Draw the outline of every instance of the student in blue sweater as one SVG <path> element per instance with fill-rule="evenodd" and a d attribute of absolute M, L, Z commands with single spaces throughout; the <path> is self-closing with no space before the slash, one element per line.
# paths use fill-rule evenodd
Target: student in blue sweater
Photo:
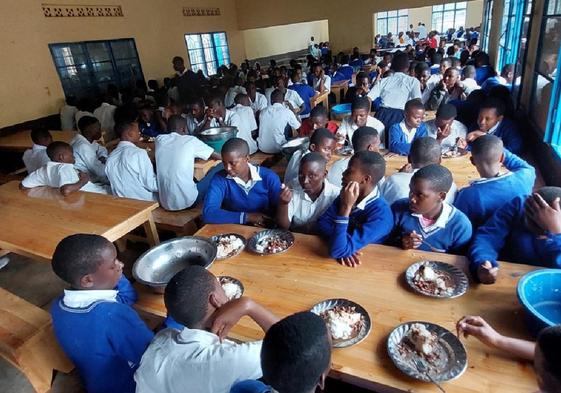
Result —
<path fill-rule="evenodd" d="M 490 97 L 484 101 L 480 108 L 477 122 L 477 126 L 473 127 L 471 132 L 467 135 L 466 139 L 469 144 L 480 136 L 487 134 L 492 134 L 502 139 L 505 148 L 516 155 L 520 155 L 523 150 L 523 140 L 516 125 L 509 119 L 504 117 L 505 111 L 505 104 L 501 99 Z"/>
<path fill-rule="evenodd" d="M 454 204 L 457 208 L 467 215 L 475 229 L 484 224 L 495 211 L 515 198 L 530 195 L 536 178 L 535 169 L 525 161 L 514 154 L 503 148 L 503 143 L 501 139 L 493 135 L 485 135 L 476 139 L 471 146 L 471 161 L 482 178 L 472 181 L 470 185 L 459 191 Z M 501 164 L 509 171 L 510 172 L 501 172 Z"/>
<path fill-rule="evenodd" d="M 389 148 L 391 152 L 403 155 L 408 155 L 411 147 L 411 144 L 415 139 L 427 136 L 427 129 L 423 120 L 425 112 L 423 102 L 419 99 L 414 99 L 408 101 L 405 105 L 404 120 L 391 126 L 389 132 Z"/>
<path fill-rule="evenodd" d="M 353 267 L 360 265 L 359 250 L 369 244 L 383 243 L 392 230 L 393 222 L 390 208 L 380 194 L 377 185 L 380 180 L 384 175 L 386 164 L 383 157 L 378 153 L 369 151 L 362 151 L 357 153 L 352 157 L 346 170 L 343 175 L 341 194 L 318 220 L 318 231 L 325 238 L 329 240 L 330 246 L 330 256 L 344 266 Z"/>
<path fill-rule="evenodd" d="M 391 207 L 394 215 L 394 232 L 401 240 L 401 244 L 404 249 L 418 249 L 426 251 L 431 251 L 429 244 L 433 247 L 444 250 L 449 253 L 461 253 L 472 237 L 472 229 L 470 221 L 463 213 L 446 202 L 446 195 L 452 184 L 452 174 L 448 169 L 438 164 L 432 164 L 419 169 L 411 178 L 409 198 L 396 201 Z"/>
<path fill-rule="evenodd" d="M 561 187 L 542 187 L 533 195 L 526 197 L 517 197 L 494 213 L 485 224 L 478 229 L 469 250 L 468 255 L 470 262 L 470 271 L 476 279 L 485 284 L 491 284 L 496 281 L 499 269 L 498 260 L 503 260 L 553 268 L 561 268 Z"/>
<path fill-rule="evenodd" d="M 316 94 L 315 90 L 310 86 L 302 82 L 302 69 L 300 68 L 292 69 L 291 76 L 292 85 L 288 86 L 288 88 L 296 92 L 301 97 L 304 104 L 304 108 L 299 114 L 302 119 L 310 117 L 311 105 L 311 100 Z"/>
<path fill-rule="evenodd" d="M 77 234 L 66 237 L 58 244 L 53 255 L 52 267 L 55 274 L 72 286 L 69 290 L 65 290 L 63 295 L 54 301 L 51 311 L 55 336 L 66 354 L 75 364 L 88 393 L 136 392 L 133 375 L 139 364 L 142 356 L 152 338 L 153 334 L 131 306 L 138 299 L 135 290 L 122 273 L 123 264 L 117 259 L 117 253 L 114 245 L 102 236 L 86 234 Z"/>
<path fill-rule="evenodd" d="M 221 224 L 229 223 L 234 224 L 245 224 L 261 226 L 270 226 L 278 204 L 281 187 L 280 178 L 270 169 L 249 164 L 249 148 L 246 141 L 239 138 L 234 138 L 227 141 L 222 148 L 221 152 L 224 169 L 216 174 L 211 181 L 204 202 L 202 214 L 204 223 Z"/>

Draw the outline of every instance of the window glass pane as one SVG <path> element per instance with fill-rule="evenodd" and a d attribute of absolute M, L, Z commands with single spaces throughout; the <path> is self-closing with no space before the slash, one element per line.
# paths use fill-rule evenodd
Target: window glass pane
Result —
<path fill-rule="evenodd" d="M 87 43 L 86 46 L 87 51 L 92 62 L 96 62 L 105 61 L 110 59 L 109 48 L 108 44 L 104 42 L 95 42 L 93 43 Z"/>
<path fill-rule="evenodd" d="M 551 78 L 555 78 L 559 47 L 560 47 L 561 33 L 561 17 L 549 17 L 551 18 L 546 18 L 544 34 L 541 51 L 538 57 L 538 69 L 540 73 Z"/>
<path fill-rule="evenodd" d="M 401 31 L 405 32 L 409 30 L 408 23 L 408 17 L 406 16 L 402 17 L 399 17 L 398 28 L 399 31 Z"/>
<path fill-rule="evenodd" d="M 217 68 L 215 63 L 213 62 L 207 62 L 206 64 L 207 74 L 208 76 L 213 75 L 215 75 L 217 72 Z"/>
<path fill-rule="evenodd" d="M 207 48 L 212 47 L 212 38 L 211 34 L 202 34 L 201 37 L 202 44 L 203 48 Z"/>
<path fill-rule="evenodd" d="M 137 57 L 136 53 L 136 49 L 132 40 L 120 40 L 111 42 L 111 49 L 115 58 L 116 59 L 135 58 Z"/>
<path fill-rule="evenodd" d="M 408 9 L 404 9 L 402 10 L 398 10 L 398 15 L 401 16 L 408 16 Z"/>
<path fill-rule="evenodd" d="M 201 48 L 202 46 L 201 39 L 200 35 L 196 34 L 192 35 L 186 35 L 186 37 L 187 45 L 188 49 L 194 49 Z"/>
<path fill-rule="evenodd" d="M 455 3 L 448 3 L 444 5 L 444 10 L 454 10 L 455 8 Z"/>
<path fill-rule="evenodd" d="M 397 15 L 397 11 L 388 11 L 388 17 L 396 17 Z"/>
<path fill-rule="evenodd" d="M 465 26 L 466 16 L 466 10 L 457 10 L 455 15 L 455 19 L 453 27 L 457 29 L 458 28 L 461 26 Z"/>
<path fill-rule="evenodd" d="M 388 20 L 388 32 L 392 32 L 395 35 L 397 31 L 397 18 L 391 18 L 389 19 Z"/>
<path fill-rule="evenodd" d="M 379 12 L 378 14 L 378 18 L 386 18 L 388 16 L 387 13 L 388 12 Z"/>
<path fill-rule="evenodd" d="M 437 5 L 433 6 L 433 12 L 437 11 L 441 11 L 443 10 L 443 6 L 441 5 Z"/>
<path fill-rule="evenodd" d="M 442 20 L 443 14 L 441 13 L 434 13 L 432 16 L 432 29 L 437 31 L 440 32 L 442 31 Z"/>
<path fill-rule="evenodd" d="M 378 20 L 378 26 L 377 33 L 383 35 L 387 34 L 388 30 L 387 25 L 387 19 L 380 19 L 382 20 Z"/>
<path fill-rule="evenodd" d="M 534 88 L 531 114 L 533 119 L 542 130 L 546 129 L 549 107 L 553 85 L 552 81 L 538 74 L 534 83 Z"/>

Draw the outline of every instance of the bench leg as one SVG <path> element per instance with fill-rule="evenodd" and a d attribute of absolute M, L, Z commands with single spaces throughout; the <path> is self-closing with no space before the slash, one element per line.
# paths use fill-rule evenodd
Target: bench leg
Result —
<path fill-rule="evenodd" d="M 155 246 L 159 244 L 160 242 L 159 237 L 155 223 L 153 218 L 151 214 L 147 222 L 145 222 L 144 227 L 150 246 Z"/>

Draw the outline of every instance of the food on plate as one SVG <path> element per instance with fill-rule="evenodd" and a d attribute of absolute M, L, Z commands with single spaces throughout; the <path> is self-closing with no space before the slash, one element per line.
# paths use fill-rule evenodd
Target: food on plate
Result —
<path fill-rule="evenodd" d="M 456 147 L 442 153 L 442 157 L 445 158 L 454 158 L 462 156 L 465 154 L 465 151 Z"/>
<path fill-rule="evenodd" d="M 274 236 L 266 237 L 257 242 L 256 246 L 256 250 L 261 253 L 272 254 L 281 252 L 287 249 L 291 245 L 288 241 L 277 235 L 272 235 Z"/>
<path fill-rule="evenodd" d="M 434 295 L 442 296 L 451 295 L 453 294 L 454 290 L 451 277 L 446 273 L 433 269 L 428 262 L 423 262 L 413 276 L 413 284 L 423 292 Z"/>
<path fill-rule="evenodd" d="M 361 313 L 356 311 L 355 307 L 349 306 L 346 307 L 342 306 L 337 306 L 333 308 L 325 311 L 320 314 L 326 323 L 334 340 L 343 340 L 350 339 L 358 335 L 364 323 L 364 318 Z"/>
<path fill-rule="evenodd" d="M 240 298 L 242 295 L 242 291 L 239 285 L 227 277 L 220 277 L 219 281 L 225 293 L 228 300 L 232 300 Z"/>
<path fill-rule="evenodd" d="M 244 243 L 240 237 L 233 235 L 225 235 L 220 237 L 216 240 L 217 250 L 217 258 L 226 258 L 235 255 L 240 249 L 244 247 Z"/>
<path fill-rule="evenodd" d="M 439 354 L 440 350 L 436 333 L 429 331 L 425 325 L 421 323 L 413 323 L 409 328 L 408 332 L 407 332 L 399 345 L 399 351 L 404 358 L 409 358 L 419 356 L 426 360 L 429 364 L 434 362 L 440 358 Z"/>

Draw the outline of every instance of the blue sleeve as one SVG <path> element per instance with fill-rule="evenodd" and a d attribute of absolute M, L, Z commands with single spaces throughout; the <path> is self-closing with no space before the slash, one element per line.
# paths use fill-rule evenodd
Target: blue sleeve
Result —
<path fill-rule="evenodd" d="M 473 211 L 474 204 L 480 204 L 481 201 L 480 198 L 475 199 L 473 194 L 471 191 L 471 185 L 462 189 L 458 192 L 454 201 L 454 206 L 463 213 L 473 222 L 477 221 L 478 217 L 475 211 Z"/>
<path fill-rule="evenodd" d="M 260 381 L 256 380 L 248 380 L 244 381 L 238 382 L 231 387 L 230 393 L 267 393 L 271 392 L 271 388 L 267 385 Z"/>
<path fill-rule="evenodd" d="M 504 151 L 504 159 L 503 164 L 507 169 L 515 174 L 515 176 L 520 177 L 524 183 L 528 185 L 527 194 L 531 193 L 536 177 L 536 173 L 535 168 L 519 157 L 505 148 Z"/>
<path fill-rule="evenodd" d="M 486 261 L 490 261 L 494 268 L 498 266 L 497 259 L 500 252 L 504 247 L 507 237 L 519 211 L 523 206 L 523 199 L 518 197 L 495 212 L 487 221 L 483 226 L 479 227 L 474 236 L 473 241 L 469 249 L 468 256 L 470 260 L 470 270 L 474 277 L 477 277 L 476 273 L 479 266 Z"/>
<path fill-rule="evenodd" d="M 123 275 L 122 275 L 115 289 L 118 291 L 117 296 L 117 300 L 121 303 L 129 305 L 135 304 L 138 299 L 138 296 L 136 291 L 127 278 Z"/>
<path fill-rule="evenodd" d="M 390 152 L 397 153 L 401 155 L 408 155 L 410 150 L 410 144 L 406 142 L 406 141 L 400 126 L 398 122 L 390 127 Z"/>
<path fill-rule="evenodd" d="M 245 224 L 246 221 L 245 212 L 235 212 L 222 209 L 222 203 L 226 196 L 227 180 L 218 173 L 213 178 L 210 183 L 209 188 L 205 197 L 202 216 L 204 222 L 210 224 Z"/>
<path fill-rule="evenodd" d="M 456 212 L 459 216 L 457 225 L 454 229 L 453 238 L 451 239 L 451 243 L 447 248 L 447 252 L 450 253 L 460 255 L 464 255 L 467 247 L 472 237 L 472 225 L 468 217 L 464 215 L 461 211 L 457 210 Z"/>
<path fill-rule="evenodd" d="M 561 234 L 555 234 L 547 233 L 545 239 L 538 240 L 540 241 L 542 252 L 545 257 L 545 262 L 549 263 L 547 267 L 554 268 L 561 268 Z"/>
<path fill-rule="evenodd" d="M 334 229 L 330 237 L 330 256 L 335 259 L 349 257 L 367 245 L 381 243 L 386 240 L 393 227 L 393 218 L 391 210 L 385 201 L 379 200 L 380 201 L 370 204 L 374 206 L 367 206 L 365 213 L 368 214 L 367 220 L 363 223 L 361 227 L 354 229 L 353 233 L 349 234 L 348 229 L 350 217 L 336 216 L 333 222 Z"/>
<path fill-rule="evenodd" d="M 108 338 L 114 351 L 121 357 L 134 365 L 135 367 L 139 365 L 142 356 L 153 337 L 154 334 L 139 317 L 135 310 L 128 306 L 121 305 L 119 312 L 113 312 L 111 316 L 111 324 L 115 327 L 108 330 L 109 334 Z"/>
<path fill-rule="evenodd" d="M 517 155 L 521 154 L 523 150 L 523 141 L 517 128 L 513 123 L 509 122 L 503 125 L 504 128 L 500 134 L 500 136 L 503 141 L 505 147 L 513 153 Z"/>
<path fill-rule="evenodd" d="M 421 122 L 421 123 L 416 131 L 415 135 L 413 140 L 424 137 L 427 137 L 428 135 L 428 131 L 425 123 L 423 122 Z"/>
<path fill-rule="evenodd" d="M 281 190 L 281 183 L 279 178 L 277 174 L 270 170 L 267 170 L 268 187 L 269 207 L 270 214 L 274 214 L 276 210 L 279 203 L 279 199 Z"/>

